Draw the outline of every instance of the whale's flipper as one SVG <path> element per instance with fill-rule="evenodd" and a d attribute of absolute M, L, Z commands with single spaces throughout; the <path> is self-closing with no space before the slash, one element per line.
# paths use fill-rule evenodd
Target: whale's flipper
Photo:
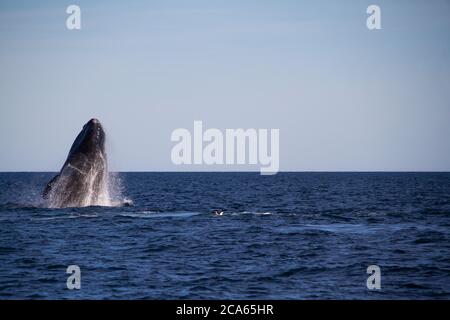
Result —
<path fill-rule="evenodd" d="M 43 192 L 43 198 L 46 199 L 48 198 L 49 194 L 51 191 L 53 186 L 57 180 L 59 178 L 60 174 L 58 174 L 52 178 L 48 183 L 45 188 Z"/>

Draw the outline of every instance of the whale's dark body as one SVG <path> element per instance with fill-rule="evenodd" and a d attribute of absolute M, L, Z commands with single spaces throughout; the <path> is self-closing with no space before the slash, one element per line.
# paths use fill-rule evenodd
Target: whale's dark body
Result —
<path fill-rule="evenodd" d="M 43 197 L 47 200 L 50 207 L 77 207 L 93 205 L 102 205 L 106 201 L 108 173 L 107 168 L 107 158 L 105 150 L 105 134 L 101 124 L 97 119 L 92 119 L 86 123 L 74 142 L 70 150 L 67 158 L 61 170 L 47 185 L 43 193 Z"/>

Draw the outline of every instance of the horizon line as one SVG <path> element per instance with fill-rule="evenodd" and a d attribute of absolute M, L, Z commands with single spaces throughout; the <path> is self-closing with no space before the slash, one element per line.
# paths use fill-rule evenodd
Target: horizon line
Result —
<path fill-rule="evenodd" d="M 296 171 L 292 170 L 281 170 L 276 173 L 271 175 L 275 175 L 279 173 L 450 173 L 450 171 L 428 170 L 367 170 L 300 170 Z M 126 170 L 122 171 L 109 171 L 109 173 L 261 173 L 257 170 L 251 171 L 208 171 L 204 170 L 188 171 L 166 171 L 162 170 L 158 171 L 152 171 L 130 170 Z M 41 171 L 43 170 L 35 171 L 19 171 L 0 171 L 0 173 L 56 173 L 61 171 Z"/>

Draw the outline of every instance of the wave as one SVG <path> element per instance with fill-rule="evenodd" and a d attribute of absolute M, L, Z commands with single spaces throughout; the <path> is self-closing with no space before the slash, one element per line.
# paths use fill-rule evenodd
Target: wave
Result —
<path fill-rule="evenodd" d="M 140 212 L 129 212 L 121 213 L 120 216 L 135 218 L 173 218 L 171 217 L 178 218 L 185 218 L 195 216 L 202 214 L 203 213 L 197 212 L 162 212 L 146 211 L 142 211 Z"/>
<path fill-rule="evenodd" d="M 99 215 L 95 213 L 90 214 L 88 213 L 84 214 L 72 214 L 55 216 L 45 217 L 31 217 L 30 220 L 37 221 L 48 221 L 59 220 L 68 219 L 87 218 L 95 218 L 99 217 Z"/>
<path fill-rule="evenodd" d="M 266 212 L 262 211 L 264 212 L 252 211 L 244 211 L 240 213 L 242 214 L 246 214 L 261 215 L 270 215 L 273 213 L 271 212 Z"/>

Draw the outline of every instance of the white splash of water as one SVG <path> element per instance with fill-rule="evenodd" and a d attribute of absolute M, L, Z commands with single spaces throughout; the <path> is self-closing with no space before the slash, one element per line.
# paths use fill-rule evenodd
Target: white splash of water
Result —
<path fill-rule="evenodd" d="M 119 173 L 115 172 L 109 172 L 107 182 L 109 202 L 109 206 L 115 206 L 113 207 L 122 206 L 129 206 L 133 204 L 133 201 L 130 199 L 124 198 L 124 188 L 122 179 Z"/>
<path fill-rule="evenodd" d="M 123 185 L 120 176 L 116 173 L 107 173 L 106 157 L 102 154 L 98 154 L 95 162 L 91 164 L 88 172 L 79 169 L 72 165 L 68 164 L 54 184 L 49 195 L 48 205 L 52 208 L 73 207 L 102 206 L 114 206 L 131 205 L 130 200 L 123 199 Z"/>
<path fill-rule="evenodd" d="M 87 178 L 87 191 L 83 200 L 82 201 L 82 206 L 111 206 L 111 200 L 109 190 L 109 176 L 107 170 L 101 170 L 94 165 Z"/>

